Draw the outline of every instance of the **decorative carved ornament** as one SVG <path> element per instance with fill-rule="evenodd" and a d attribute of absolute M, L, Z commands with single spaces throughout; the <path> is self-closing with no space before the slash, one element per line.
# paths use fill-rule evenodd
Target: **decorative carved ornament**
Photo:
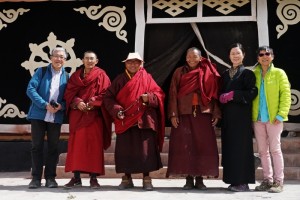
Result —
<path fill-rule="evenodd" d="M 276 29 L 278 33 L 276 38 L 280 38 L 288 29 L 288 25 L 294 25 L 300 22 L 300 0 L 277 0 L 277 1 L 279 4 L 276 11 L 278 17 L 282 23 L 282 24 L 276 26 Z"/>
<path fill-rule="evenodd" d="M 291 89 L 291 107 L 289 113 L 289 115 L 296 116 L 300 115 L 300 91 L 293 89 Z"/>
<path fill-rule="evenodd" d="M 102 26 L 107 30 L 111 32 L 116 32 L 116 36 L 121 40 L 126 41 L 124 42 L 128 43 L 126 36 L 127 36 L 127 31 L 123 30 L 122 29 L 126 23 L 126 16 L 124 12 L 124 10 L 127 8 L 124 6 L 121 8 L 113 6 L 108 6 L 100 10 L 101 9 L 101 5 L 97 6 L 91 6 L 88 8 L 84 7 L 76 8 L 74 10 L 81 13 L 82 14 L 86 13 L 87 17 L 88 17 L 93 20 L 97 20 L 103 17 L 103 18 L 102 22 L 99 22 L 98 26 Z"/>
<path fill-rule="evenodd" d="M 70 75 L 71 74 L 75 71 L 78 66 L 82 64 L 82 62 L 80 58 L 76 58 L 76 56 L 73 50 L 74 42 L 75 44 L 75 40 L 74 38 L 70 39 L 66 42 L 61 41 L 56 39 L 57 38 L 53 32 L 51 32 L 48 37 L 46 41 L 38 45 L 30 42 L 29 47 L 31 52 L 30 58 L 22 63 L 21 66 L 30 71 L 31 76 L 34 74 L 35 70 L 39 67 L 48 65 L 51 61 L 49 57 L 50 53 L 51 50 L 57 46 L 61 46 L 61 47 L 65 48 L 69 55 L 69 59 L 67 59 L 64 66 L 70 67 L 71 69 Z"/>
<path fill-rule="evenodd" d="M 160 0 L 154 3 L 153 2 L 153 6 L 161 10 L 166 9 L 164 8 L 168 8 L 164 11 L 172 16 L 176 16 L 184 12 L 184 9 L 189 9 L 195 5 L 197 4 L 197 0 L 184 0 L 180 1 L 176 0 L 170 0 L 168 1 L 164 0 Z"/>
<path fill-rule="evenodd" d="M 240 7 L 241 7 L 251 2 L 249 1 L 251 0 L 229 0 L 231 1 L 225 0 L 204 0 L 203 3 L 205 5 L 211 7 L 209 8 L 213 8 L 217 7 L 216 11 L 217 11 L 225 15 L 226 15 L 236 10 L 237 9 L 233 6 Z"/>
<path fill-rule="evenodd" d="M 256 21 L 256 0 L 194 0 L 147 0 L 147 23 L 181 23 L 204 22 L 216 22 L 239 21 Z M 250 4 L 249 14 L 240 16 L 236 16 L 230 15 L 239 8 L 244 6 Z M 224 16 L 207 16 L 203 15 L 204 9 L 213 9 L 220 13 Z M 152 10 L 158 9 L 163 12 L 171 17 L 164 17 L 156 16 L 156 13 Z M 182 13 L 192 15 L 189 17 L 180 17 Z M 194 9 L 191 11 L 192 7 Z"/>
<path fill-rule="evenodd" d="M 1 105 L 6 103 L 6 99 L 2 99 L 0 96 L 0 117 L 4 116 L 2 117 L 7 118 L 5 117 L 15 118 L 17 116 L 20 118 L 25 118 L 27 115 L 22 111 L 20 112 L 18 108 L 16 108 L 18 107 L 12 104 L 8 104 L 3 106 Z"/>
<path fill-rule="evenodd" d="M 12 9 L 6 10 L 2 10 L 4 11 L 0 12 L 0 30 L 5 27 L 7 27 L 7 24 L 3 23 L 2 21 L 6 22 L 7 23 L 11 23 L 15 21 L 18 17 L 19 15 L 23 15 L 23 13 L 30 11 L 30 9 L 26 9 L 20 8 L 16 11 Z"/>

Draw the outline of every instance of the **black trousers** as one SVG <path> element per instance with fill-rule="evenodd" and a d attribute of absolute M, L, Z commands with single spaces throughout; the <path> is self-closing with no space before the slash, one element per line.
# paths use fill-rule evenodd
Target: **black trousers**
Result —
<path fill-rule="evenodd" d="M 31 120 L 31 124 L 32 146 L 31 150 L 32 164 L 32 175 L 33 179 L 41 180 L 43 172 L 44 158 L 44 141 L 46 133 L 47 135 L 47 147 L 48 145 L 45 161 L 45 165 L 44 178 L 47 179 L 56 177 L 56 168 L 57 166 L 59 153 L 58 152 L 58 147 L 59 139 L 61 131 L 61 124 L 55 123 L 46 122 L 42 120 Z"/>

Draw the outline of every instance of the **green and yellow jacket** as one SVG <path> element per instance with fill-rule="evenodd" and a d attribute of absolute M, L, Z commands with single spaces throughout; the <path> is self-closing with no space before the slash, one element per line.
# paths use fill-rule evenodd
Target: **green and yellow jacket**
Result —
<path fill-rule="evenodd" d="M 270 123 L 273 123 L 277 115 L 281 116 L 284 122 L 288 120 L 288 115 L 291 104 L 291 95 L 290 84 L 287 76 L 284 70 L 274 67 L 273 62 L 268 71 L 265 75 L 264 80 L 265 95 L 266 99 Z M 258 121 L 259 107 L 260 92 L 259 93 L 253 101 L 252 114 L 252 121 Z M 260 64 L 253 70 L 256 77 L 256 86 L 259 92 L 260 91 L 261 81 L 261 77 L 262 79 L 261 73 L 262 69 Z"/>

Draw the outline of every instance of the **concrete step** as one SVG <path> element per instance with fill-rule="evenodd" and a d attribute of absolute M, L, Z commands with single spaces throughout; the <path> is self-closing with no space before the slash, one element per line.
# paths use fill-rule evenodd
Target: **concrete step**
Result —
<path fill-rule="evenodd" d="M 300 167 L 285 167 L 284 172 L 285 176 L 285 180 L 300 180 Z M 115 166 L 113 165 L 105 165 L 105 175 L 100 176 L 100 178 L 120 178 L 124 175 L 122 174 L 117 174 L 115 171 Z M 167 168 L 165 165 L 164 167 L 157 171 L 149 173 L 151 177 L 157 179 L 162 179 L 166 178 L 166 174 Z M 71 172 L 66 173 L 64 170 L 64 166 L 58 166 L 57 169 L 57 178 L 70 178 L 74 176 Z M 256 180 L 262 180 L 263 178 L 262 173 L 262 169 L 260 166 L 256 171 Z M 209 178 L 212 179 L 216 179 L 221 180 L 222 178 L 223 172 L 223 168 L 219 166 L 219 177 L 217 178 Z M 142 174 L 133 174 L 133 178 L 142 178 Z M 89 178 L 88 174 L 82 174 L 82 177 Z M 177 177 L 168 177 L 171 178 L 179 178 Z"/>
<path fill-rule="evenodd" d="M 289 137 L 284 138 L 281 138 L 281 146 L 283 153 L 300 153 L 300 137 Z M 164 143 L 162 153 L 167 153 L 169 150 L 169 141 L 168 137 L 166 137 Z M 111 145 L 105 152 L 112 153 L 114 152 L 115 146 L 115 140 L 112 140 Z M 221 138 L 218 137 L 217 140 L 218 150 L 220 154 L 221 152 Z M 257 152 L 257 146 L 256 141 L 257 140 L 253 139 L 253 144 L 254 152 Z"/>
<path fill-rule="evenodd" d="M 300 137 L 293 137 L 291 138 L 282 138 L 281 143 L 283 153 L 284 157 L 285 169 L 284 168 L 285 176 L 285 180 L 300 180 Z M 112 140 L 112 144 L 109 149 L 105 150 L 105 175 L 100 176 L 106 178 L 120 178 L 123 174 L 116 174 L 115 170 L 114 161 L 114 154 L 115 140 Z M 162 162 L 164 167 L 157 171 L 151 173 L 152 178 L 165 178 L 166 171 L 167 169 L 168 157 L 169 143 L 169 139 L 166 137 L 163 149 L 161 156 Z M 60 154 L 59 161 L 57 171 L 58 178 L 70 178 L 74 175 L 71 173 L 64 173 L 64 166 L 66 157 L 66 153 Z M 262 180 L 262 169 L 259 167 L 256 172 L 256 180 Z M 217 138 L 218 149 L 220 154 L 219 155 L 220 160 L 221 158 L 221 139 Z M 257 153 L 257 147 L 255 139 L 253 139 L 253 144 L 254 152 Z M 218 179 L 222 179 L 222 168 L 220 165 L 219 169 L 220 171 L 220 175 Z M 133 176 L 141 179 L 141 174 L 138 174 Z M 84 176 L 88 177 L 88 175 L 82 175 Z M 221 160 L 218 162 L 221 163 Z"/>
<path fill-rule="evenodd" d="M 300 166 L 300 154 L 283 154 L 285 167 L 295 167 Z M 105 165 L 115 165 L 114 154 L 115 153 L 105 153 L 104 156 Z M 66 157 L 67 153 L 62 153 L 64 154 L 60 154 L 59 159 L 58 166 L 64 166 L 65 164 Z M 163 166 L 167 166 L 168 164 L 168 153 L 161 153 L 161 159 Z M 219 162 L 221 165 L 221 154 L 219 154 Z"/>

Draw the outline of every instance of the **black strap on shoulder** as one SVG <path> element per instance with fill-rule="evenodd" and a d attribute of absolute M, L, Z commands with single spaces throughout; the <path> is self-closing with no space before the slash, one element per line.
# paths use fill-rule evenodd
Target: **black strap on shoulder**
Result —
<path fill-rule="evenodd" d="M 43 66 L 45 67 L 42 67 L 42 78 L 41 78 L 42 80 L 46 72 L 47 68 L 47 66 Z"/>
<path fill-rule="evenodd" d="M 42 69 L 42 78 L 41 78 L 42 80 L 46 72 L 47 68 L 47 66 L 43 66 Z M 66 80 L 68 81 L 68 78 L 69 80 L 68 72 L 65 71 Z"/>
<path fill-rule="evenodd" d="M 66 70 L 65 72 L 66 79 L 67 83 L 69 79 L 69 74 Z"/>
<path fill-rule="evenodd" d="M 40 80 L 42 80 L 46 72 L 47 68 L 47 66 L 40 67 L 42 68 L 42 76 Z M 68 82 L 69 79 L 68 72 L 65 72 L 65 74 L 67 82 Z M 40 84 L 40 82 L 38 87 L 37 88 L 37 92 L 39 90 Z"/>

